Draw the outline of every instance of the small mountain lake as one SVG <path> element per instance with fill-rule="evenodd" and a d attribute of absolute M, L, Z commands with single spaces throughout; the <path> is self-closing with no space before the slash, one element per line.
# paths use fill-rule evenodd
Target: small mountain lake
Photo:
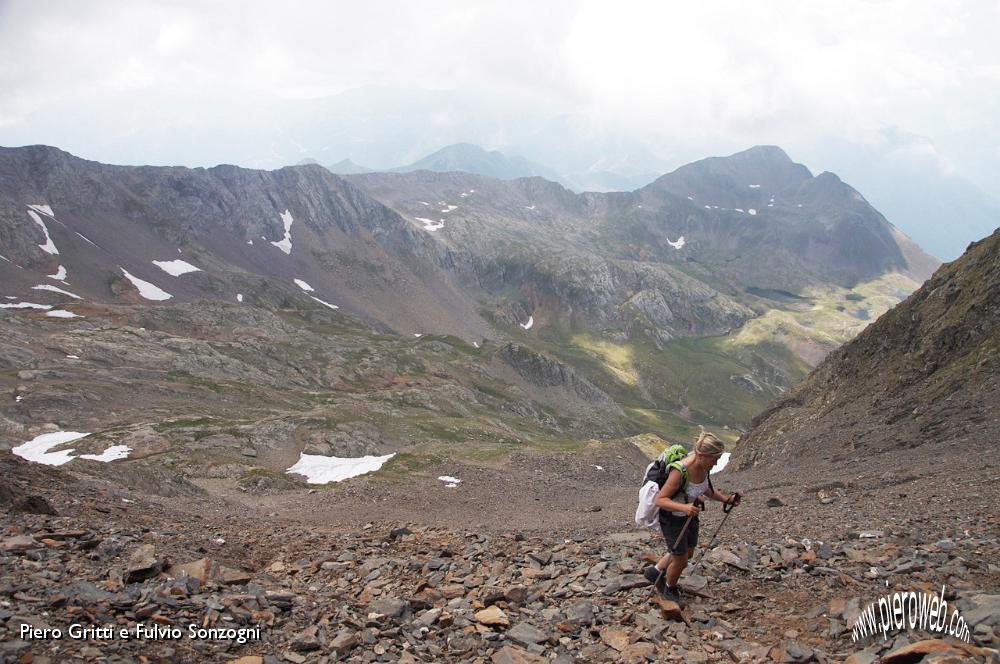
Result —
<path fill-rule="evenodd" d="M 766 289 L 755 287 L 746 287 L 746 293 L 775 301 L 792 303 L 799 302 L 807 302 L 811 300 L 790 292 L 778 289 Z"/>

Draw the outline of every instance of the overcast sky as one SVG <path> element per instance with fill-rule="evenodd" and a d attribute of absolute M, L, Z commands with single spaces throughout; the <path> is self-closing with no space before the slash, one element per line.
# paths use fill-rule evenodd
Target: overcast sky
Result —
<path fill-rule="evenodd" d="M 102 161 L 138 160 L 146 149 L 155 164 L 158 155 L 138 127 L 169 127 L 244 122 L 275 99 L 290 105 L 371 85 L 460 91 L 464 95 L 507 98 L 540 114 L 570 113 L 603 132 L 637 138 L 667 162 L 700 152 L 705 156 L 725 147 L 774 143 L 821 160 L 819 146 L 836 140 L 880 150 L 886 144 L 974 181 L 994 195 L 1000 194 L 1000 2 L 911 0 L 803 2 L 449 2 L 203 2 L 0 0 L 0 145 L 47 143 Z M 202 148 L 171 156 L 193 166 L 233 160 L 237 156 Z M 133 136 L 126 158 L 120 145 Z M 169 132 L 155 140 L 172 142 Z"/>

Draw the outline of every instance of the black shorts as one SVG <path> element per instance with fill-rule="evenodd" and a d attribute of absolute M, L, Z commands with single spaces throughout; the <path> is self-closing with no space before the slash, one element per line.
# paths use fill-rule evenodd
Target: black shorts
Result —
<path fill-rule="evenodd" d="M 679 556 L 687 555 L 689 549 L 693 550 L 697 546 L 699 529 L 699 517 L 692 518 L 684 536 L 677 542 L 688 518 L 684 516 L 678 516 L 668 513 L 660 517 L 660 526 L 664 539 L 671 554 Z"/>

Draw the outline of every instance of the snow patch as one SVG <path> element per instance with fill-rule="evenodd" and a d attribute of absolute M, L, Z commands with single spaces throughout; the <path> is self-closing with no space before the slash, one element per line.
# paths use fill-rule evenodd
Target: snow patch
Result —
<path fill-rule="evenodd" d="M 80 316 L 70 311 L 57 309 L 46 312 L 46 316 L 56 318 L 81 318 L 84 316 Z"/>
<path fill-rule="evenodd" d="M 445 483 L 446 488 L 456 488 L 462 480 L 460 479 L 449 476 L 439 476 L 438 479 Z"/>
<path fill-rule="evenodd" d="M 284 236 L 282 240 L 276 242 L 272 241 L 271 244 L 277 247 L 287 255 L 290 255 L 291 249 L 292 247 L 290 235 L 290 229 L 294 219 L 287 208 L 280 216 L 284 226 Z"/>
<path fill-rule="evenodd" d="M 423 201 L 418 201 L 421 205 L 428 206 L 430 206 L 431 205 L 427 202 Z"/>
<path fill-rule="evenodd" d="M 125 277 L 136 287 L 143 298 L 153 301 L 161 301 L 169 299 L 173 296 L 153 284 L 140 279 L 136 277 L 123 268 L 119 266 Z"/>
<path fill-rule="evenodd" d="M 759 184 L 751 184 L 747 186 L 752 189 L 759 189 L 761 185 Z"/>
<path fill-rule="evenodd" d="M 73 449 L 50 452 L 51 448 L 91 435 L 87 433 L 66 431 L 43 434 L 10 450 L 15 454 L 29 461 L 49 465 L 62 465 L 77 457 L 72 456 Z M 131 450 L 128 446 L 116 445 L 105 450 L 100 454 L 94 454 L 82 455 L 78 457 L 103 462 L 126 458 Z"/>
<path fill-rule="evenodd" d="M 723 470 L 727 465 L 730 459 L 731 453 L 725 452 L 721 455 L 719 460 L 713 468 L 711 472 L 713 473 L 717 473 Z"/>
<path fill-rule="evenodd" d="M 243 301 L 243 294 L 237 294 L 236 298 L 237 300 L 237 302 L 242 303 Z"/>
<path fill-rule="evenodd" d="M 424 230 L 432 232 L 438 230 L 444 226 L 443 219 L 440 219 L 437 223 L 433 220 L 425 218 L 415 217 L 416 220 L 422 222 L 424 225 Z"/>
<path fill-rule="evenodd" d="M 76 299 L 82 299 L 80 296 L 60 288 L 45 284 L 37 285 L 32 287 L 33 290 L 40 290 L 54 292 L 66 295 Z"/>
<path fill-rule="evenodd" d="M 80 359 L 79 356 L 71 354 L 66 356 L 67 359 Z"/>
<path fill-rule="evenodd" d="M 531 210 L 535 210 L 536 208 L 535 204 L 530 206 L 526 206 L 526 209 Z"/>
<path fill-rule="evenodd" d="M 677 241 L 671 241 L 667 237 L 667 243 L 674 248 L 678 250 L 685 246 L 685 238 L 682 234 Z"/>
<path fill-rule="evenodd" d="M 314 292 L 314 290 L 308 283 L 303 280 L 299 279 L 293 279 L 294 283 L 301 289 L 308 292 Z"/>
<path fill-rule="evenodd" d="M 692 196 L 687 196 L 687 199 L 692 201 L 694 200 Z"/>
<path fill-rule="evenodd" d="M 51 305 L 44 305 L 27 302 L 21 302 L 17 303 L 0 303 L 0 308 L 9 309 L 34 309 L 47 310 L 51 309 Z"/>
<path fill-rule="evenodd" d="M 423 336 L 423 334 L 421 333 L 414 333 L 414 336 L 417 338 L 419 338 Z"/>
<path fill-rule="evenodd" d="M 51 275 L 46 275 L 50 278 L 59 281 L 64 281 L 67 275 L 66 269 L 63 265 L 59 265 L 58 269 L 56 273 Z"/>
<path fill-rule="evenodd" d="M 42 250 L 50 254 L 55 255 L 60 253 L 54 244 L 50 236 L 46 225 L 34 210 L 29 210 L 28 213 L 31 218 L 42 228 L 46 240 L 45 244 L 38 245 Z"/>
<path fill-rule="evenodd" d="M 755 216 L 757 214 L 757 210 L 755 209 L 748 209 L 747 213 L 751 215 L 751 216 Z"/>
<path fill-rule="evenodd" d="M 744 213 L 744 210 L 740 208 L 734 208 L 735 211 L 742 213 Z"/>
<path fill-rule="evenodd" d="M 593 467 L 598 470 L 601 471 L 605 470 L 604 469 L 603 467 L 599 465 L 593 464 Z"/>
<path fill-rule="evenodd" d="M 442 214 L 443 213 L 448 213 L 458 208 L 456 207 L 458 206 L 451 205 L 447 205 L 445 208 L 441 209 Z"/>
<path fill-rule="evenodd" d="M 314 296 L 310 296 L 311 298 L 329 308 L 335 310 L 339 309 L 339 306 L 329 303 Z"/>
<path fill-rule="evenodd" d="M 171 261 L 152 261 L 152 263 L 172 276 L 179 276 L 191 272 L 200 271 L 200 269 L 180 259 L 176 259 Z"/>
<path fill-rule="evenodd" d="M 36 211 L 46 215 L 54 219 L 54 214 L 50 206 L 46 205 L 28 205 L 29 208 Z"/>
<path fill-rule="evenodd" d="M 90 244 L 96 247 L 98 246 L 93 242 L 85 236 L 78 232 L 76 232 L 77 235 L 84 240 Z"/>
<path fill-rule="evenodd" d="M 49 433 L 40 435 L 31 440 L 13 448 L 10 452 L 29 461 L 49 465 L 62 465 L 72 460 L 73 449 L 51 452 L 47 451 L 53 447 L 85 437 L 90 433 L 72 432 L 68 431 Z"/>
<path fill-rule="evenodd" d="M 529 314 L 529 318 L 527 322 L 522 324 L 518 324 L 525 330 L 529 330 L 533 325 L 533 316 Z"/>
<path fill-rule="evenodd" d="M 106 463 L 115 460 L 127 458 L 132 450 L 129 446 L 123 445 L 116 445 L 106 449 L 100 454 L 83 454 L 79 458 L 97 461 Z"/>
<path fill-rule="evenodd" d="M 340 481 L 377 470 L 396 454 L 394 453 L 383 456 L 366 456 L 355 458 L 343 458 L 318 455 L 309 455 L 302 453 L 297 463 L 287 469 L 286 473 L 304 474 L 309 484 L 323 484 Z"/>

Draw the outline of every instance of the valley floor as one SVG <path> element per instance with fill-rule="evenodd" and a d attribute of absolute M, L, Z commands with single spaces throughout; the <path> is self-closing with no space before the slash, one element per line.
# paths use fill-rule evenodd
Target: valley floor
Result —
<path fill-rule="evenodd" d="M 715 485 L 746 493 L 697 571 L 684 573 L 688 606 L 682 620 L 669 620 L 651 601 L 651 590 L 640 572 L 663 548 L 660 538 L 631 524 L 642 460 L 623 448 L 606 448 L 594 458 L 524 455 L 491 467 L 455 466 L 432 468 L 391 482 L 373 475 L 332 486 L 252 495 L 220 480 L 202 481 L 205 496 L 164 498 L 147 496 L 95 479 L 3 458 L 0 496 L 9 502 L 0 518 L 0 661 L 218 661 L 361 662 L 842 661 L 865 662 L 911 643 L 943 636 L 928 629 L 894 630 L 852 642 L 852 622 L 871 603 L 894 592 L 941 593 L 969 624 L 969 643 L 956 657 L 998 662 L 995 650 L 1000 629 L 1000 467 L 992 460 L 954 454 L 942 465 L 940 451 L 913 449 L 904 468 L 876 456 L 870 463 L 808 471 L 721 472 Z M 181 638 L 29 639 L 20 626 L 67 629 L 73 623 L 132 629 L 139 623 L 183 630 Z M 248 642 L 188 637 L 188 625 L 218 628 L 262 627 Z M 715 505 L 703 517 L 701 541 L 706 545 L 722 516 Z M 45 499 L 58 515 L 32 513 L 46 510 L 42 500 L 24 501 L 29 495 Z M 457 488 L 446 488 L 440 474 L 463 479 Z"/>

